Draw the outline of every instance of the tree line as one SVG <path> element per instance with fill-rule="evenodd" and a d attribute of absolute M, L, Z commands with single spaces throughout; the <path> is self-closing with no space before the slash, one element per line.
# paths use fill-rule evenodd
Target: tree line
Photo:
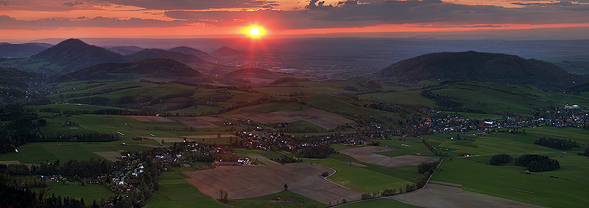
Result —
<path fill-rule="evenodd" d="M 544 146 L 561 150 L 569 150 L 575 147 L 580 147 L 579 143 L 575 142 L 577 141 L 568 140 L 553 138 L 547 138 L 543 137 L 535 140 L 534 144 L 538 144 Z"/>

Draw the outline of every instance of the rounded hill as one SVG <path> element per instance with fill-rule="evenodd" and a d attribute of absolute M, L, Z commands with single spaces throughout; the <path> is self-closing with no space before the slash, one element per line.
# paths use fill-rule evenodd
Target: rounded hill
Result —
<path fill-rule="evenodd" d="M 403 60 L 393 64 L 379 72 L 380 79 L 388 80 L 411 81 L 418 81 L 434 79 L 445 80 L 449 80 L 470 79 L 479 81 L 492 82 L 506 84 L 531 85 L 541 88 L 562 88 L 572 85 L 574 77 L 561 68 L 551 63 L 533 59 L 526 59 L 513 55 L 469 51 L 467 52 L 450 52 L 434 53 Z"/>

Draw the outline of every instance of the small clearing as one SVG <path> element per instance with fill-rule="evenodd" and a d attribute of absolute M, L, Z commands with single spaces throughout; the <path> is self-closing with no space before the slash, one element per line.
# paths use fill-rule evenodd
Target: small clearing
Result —
<path fill-rule="evenodd" d="M 257 197 L 277 193 L 284 190 L 284 184 L 288 185 L 288 190 L 302 195 L 326 204 L 344 199 L 349 201 L 360 200 L 362 192 L 357 191 L 342 187 L 320 176 L 323 172 L 333 173 L 334 170 L 323 166 L 307 164 L 307 165 L 256 166 L 221 166 L 211 170 L 206 170 L 182 172 L 193 178 L 188 178 L 187 181 L 197 187 L 201 192 L 214 198 L 218 198 L 220 188 L 228 191 L 228 199 L 237 199 Z"/>
<path fill-rule="evenodd" d="M 398 149 L 385 147 L 371 146 L 367 147 L 351 148 L 352 149 L 339 150 L 340 153 L 348 155 L 360 161 L 372 164 L 388 167 L 416 166 L 424 162 L 429 163 L 439 159 L 436 157 L 430 157 L 420 156 L 406 155 L 395 157 L 389 157 L 382 155 L 373 153 L 378 152 L 393 151 Z"/>
<path fill-rule="evenodd" d="M 424 188 L 416 191 L 395 195 L 388 197 L 405 203 L 422 207 L 439 208 L 460 208 L 483 207 L 489 207 L 532 208 L 540 208 L 538 206 L 502 199 L 462 193 L 462 186 L 458 184 L 445 183 L 443 182 L 430 181 L 428 185 Z"/>
<path fill-rule="evenodd" d="M 345 118 L 338 115 L 321 110 L 313 108 L 305 110 L 297 111 L 282 111 L 267 113 L 251 113 L 235 115 L 234 116 L 253 120 L 264 124 L 269 123 L 291 122 L 296 121 L 303 120 L 316 125 L 323 128 L 328 129 L 333 129 L 339 125 L 349 123 L 353 123 L 354 121 Z"/>

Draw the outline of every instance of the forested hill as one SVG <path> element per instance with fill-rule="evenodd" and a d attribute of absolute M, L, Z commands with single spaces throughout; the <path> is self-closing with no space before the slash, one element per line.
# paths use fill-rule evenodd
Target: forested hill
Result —
<path fill-rule="evenodd" d="M 115 74 L 131 74 L 147 75 L 152 77 L 167 78 L 199 77 L 204 76 L 199 72 L 180 62 L 171 59 L 159 58 L 147 58 L 138 61 L 127 63 L 105 63 L 87 67 L 81 70 L 64 75 L 58 79 L 62 81 L 73 80 L 107 79 L 114 78 Z"/>
<path fill-rule="evenodd" d="M 68 39 L 25 60 L 26 63 L 32 63 L 45 64 L 48 66 L 40 67 L 40 69 L 53 70 L 51 69 L 58 70 L 62 67 L 61 72 L 71 72 L 89 66 L 101 63 L 123 62 L 123 56 L 119 54 L 96 46 L 90 45 L 78 39 Z"/>
<path fill-rule="evenodd" d="M 513 55 L 469 51 L 467 52 L 445 52 L 428 54 L 400 61 L 389 66 L 378 73 L 380 79 L 385 80 L 414 81 L 431 80 L 429 79 L 451 80 L 470 79 L 479 81 L 492 82 L 506 84 L 529 85 L 544 89 L 561 89 L 572 85 L 574 80 L 579 80 L 583 78 L 568 73 L 561 68 L 551 63 L 533 59 L 526 59 Z"/>

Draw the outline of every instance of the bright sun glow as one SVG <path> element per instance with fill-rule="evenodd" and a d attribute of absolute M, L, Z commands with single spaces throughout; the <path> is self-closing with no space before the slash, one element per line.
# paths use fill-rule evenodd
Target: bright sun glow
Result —
<path fill-rule="evenodd" d="M 260 35 L 261 32 L 259 28 L 255 27 L 253 29 L 252 27 L 249 31 L 249 34 L 253 36 L 257 36 Z"/>
<path fill-rule="evenodd" d="M 261 37 L 266 35 L 267 33 L 268 32 L 264 28 L 257 25 L 250 25 L 250 26 L 243 28 L 243 33 L 251 37 L 252 38 L 261 38 Z"/>

